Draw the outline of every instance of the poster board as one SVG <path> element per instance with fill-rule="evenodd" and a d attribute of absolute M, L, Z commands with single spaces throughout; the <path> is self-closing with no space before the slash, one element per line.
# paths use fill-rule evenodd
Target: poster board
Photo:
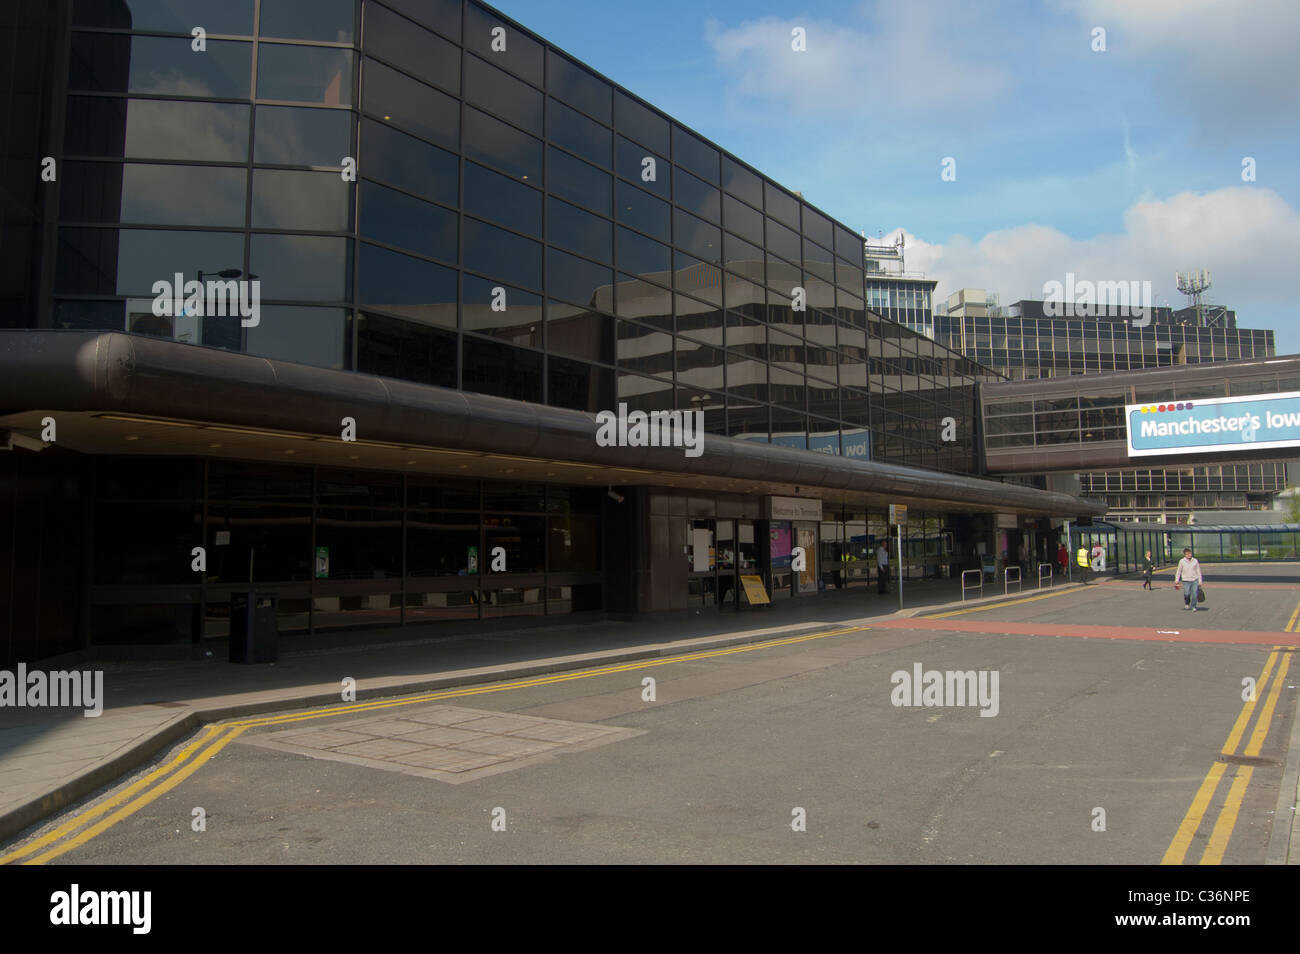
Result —
<path fill-rule="evenodd" d="M 740 580 L 748 603 L 752 605 L 769 604 L 770 600 L 763 584 L 762 577 L 758 575 L 741 575 Z"/>
<path fill-rule="evenodd" d="M 804 549 L 806 566 L 804 570 L 799 572 L 797 581 L 798 591 L 802 593 L 818 592 L 817 562 L 818 550 L 817 542 L 818 536 L 818 530 L 816 525 L 811 526 L 796 526 L 795 533 L 799 546 Z"/>

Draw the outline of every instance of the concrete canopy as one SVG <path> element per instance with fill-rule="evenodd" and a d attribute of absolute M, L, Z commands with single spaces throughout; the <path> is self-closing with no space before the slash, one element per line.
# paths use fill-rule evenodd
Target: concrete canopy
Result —
<path fill-rule="evenodd" d="M 1106 510 L 1102 502 L 1007 483 L 708 435 L 700 458 L 686 458 L 679 447 L 598 447 L 593 414 L 117 332 L 0 331 L 0 425 L 36 438 L 45 411 L 59 419 L 59 447 L 90 453 L 191 454 L 246 457 L 326 463 L 336 466 L 378 467 L 528 479 L 572 480 L 576 470 L 601 483 L 666 485 L 734 492 L 791 494 L 872 505 L 891 502 L 950 512 L 1012 512 L 1032 516 L 1101 516 Z M 344 416 L 356 419 L 356 443 L 339 439 Z"/>

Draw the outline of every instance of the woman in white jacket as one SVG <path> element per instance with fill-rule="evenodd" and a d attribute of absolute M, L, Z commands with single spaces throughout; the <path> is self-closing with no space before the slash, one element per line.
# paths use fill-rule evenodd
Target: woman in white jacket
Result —
<path fill-rule="evenodd" d="M 1193 557 L 1191 548 L 1184 548 L 1183 557 L 1178 564 L 1174 584 L 1175 588 L 1182 584 L 1185 604 L 1185 608 L 1193 611 L 1197 611 L 1198 591 L 1203 578 L 1200 563 Z"/>

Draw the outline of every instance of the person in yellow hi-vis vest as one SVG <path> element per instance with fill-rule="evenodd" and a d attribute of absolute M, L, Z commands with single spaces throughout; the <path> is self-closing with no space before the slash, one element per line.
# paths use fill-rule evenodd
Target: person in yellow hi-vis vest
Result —
<path fill-rule="evenodd" d="M 1082 581 L 1086 586 L 1089 582 L 1091 567 L 1090 556 L 1088 548 L 1084 546 L 1080 546 L 1076 553 L 1076 562 L 1080 570 Z"/>

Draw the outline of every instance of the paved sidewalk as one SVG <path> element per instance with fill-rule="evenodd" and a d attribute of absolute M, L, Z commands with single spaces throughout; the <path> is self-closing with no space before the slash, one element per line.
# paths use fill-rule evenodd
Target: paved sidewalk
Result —
<path fill-rule="evenodd" d="M 812 632 L 843 624 L 1032 595 L 1033 589 L 958 603 L 960 588 L 953 580 L 906 583 L 904 591 L 908 607 L 899 613 L 895 595 L 877 596 L 874 587 L 831 592 L 816 600 L 793 600 L 741 613 L 678 614 L 666 619 L 630 622 L 608 621 L 413 639 L 409 631 L 379 630 L 350 633 L 347 646 L 282 652 L 276 664 L 245 666 L 228 664 L 224 642 L 213 644 L 211 658 L 171 661 L 82 661 L 56 664 L 55 668 L 104 671 L 103 714 L 86 719 L 81 710 L 0 708 L 0 839 L 6 839 L 149 760 L 163 748 L 207 722 L 268 712 L 339 703 L 344 677 L 355 679 L 357 700 L 489 682 Z"/>

